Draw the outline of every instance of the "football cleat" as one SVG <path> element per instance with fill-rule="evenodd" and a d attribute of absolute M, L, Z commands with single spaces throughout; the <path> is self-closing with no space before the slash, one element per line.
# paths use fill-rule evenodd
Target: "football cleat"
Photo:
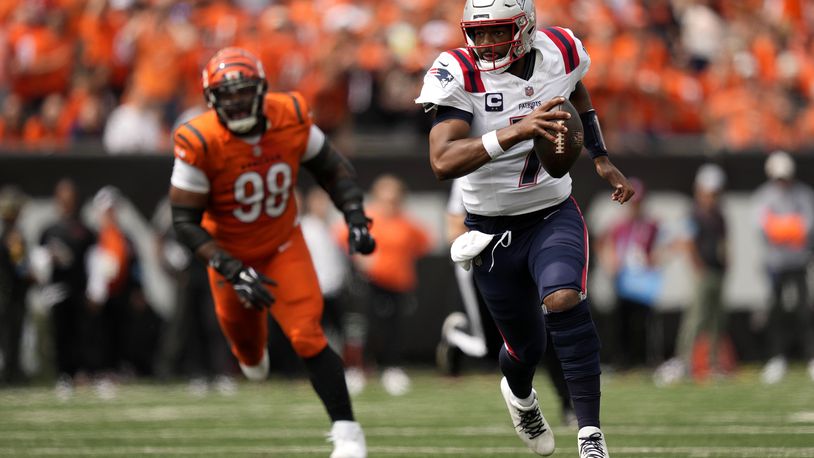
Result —
<path fill-rule="evenodd" d="M 337 421 L 333 423 L 328 440 L 333 443 L 334 448 L 329 458 L 366 458 L 367 454 L 366 444 L 364 434 L 359 423 L 354 421 Z"/>
<path fill-rule="evenodd" d="M 580 429 L 578 435 L 578 449 L 580 458 L 609 458 L 609 454 L 602 431 L 599 428 L 591 426 L 587 426 Z"/>
<path fill-rule="evenodd" d="M 410 378 L 404 371 L 404 370 L 398 367 L 389 367 L 383 370 L 381 378 L 381 382 L 386 392 L 392 396 L 400 396 L 405 394 L 410 390 L 411 384 Z"/>
<path fill-rule="evenodd" d="M 688 369 L 686 364 L 679 358 L 672 358 L 660 365 L 654 373 L 653 380 L 655 385 L 661 387 L 677 384 L 686 378 L 688 374 Z"/>
<path fill-rule="evenodd" d="M 540 455 L 545 456 L 553 454 L 555 450 L 555 440 L 553 432 L 541 412 L 536 393 L 532 388 L 533 403 L 527 407 L 522 406 L 512 392 L 505 377 L 503 377 L 500 384 L 501 392 L 504 398 L 517 434 L 530 450 Z"/>
<path fill-rule="evenodd" d="M 772 385 L 780 382 L 785 377 L 787 370 L 787 362 L 785 358 L 781 356 L 775 356 L 768 361 L 761 372 L 761 382 L 767 385 Z"/>

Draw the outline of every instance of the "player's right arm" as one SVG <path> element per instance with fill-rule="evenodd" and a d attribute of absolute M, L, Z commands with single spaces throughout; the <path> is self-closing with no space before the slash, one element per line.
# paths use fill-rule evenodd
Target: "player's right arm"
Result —
<path fill-rule="evenodd" d="M 424 84 L 416 103 L 422 104 L 426 111 L 435 111 L 434 124 L 429 136 L 431 166 L 437 178 L 443 180 L 460 177 L 468 174 L 501 155 L 517 143 L 538 135 L 548 138 L 552 143 L 556 139 L 548 131 L 564 131 L 564 127 L 556 123 L 555 119 L 564 119 L 568 115 L 564 112 L 548 112 L 565 99 L 560 97 L 551 100 L 541 106 L 520 122 L 489 132 L 480 137 L 470 137 L 471 124 L 475 111 L 481 107 L 475 107 L 463 81 L 466 77 L 457 59 L 452 57 L 449 51 L 440 54 L 424 77 Z"/>
<path fill-rule="evenodd" d="M 211 266 L 231 283 L 243 305 L 259 308 L 270 306 L 274 302 L 274 298 L 264 285 L 275 283 L 250 267 L 244 266 L 242 262 L 221 248 L 201 224 L 210 196 L 210 182 L 203 168 L 204 153 L 200 152 L 195 142 L 204 142 L 203 137 L 198 135 L 185 135 L 179 130 L 190 127 L 182 126 L 174 135 L 175 146 L 174 150 L 176 155 L 169 193 L 173 225 L 179 241 L 185 245 L 198 257 Z"/>
<path fill-rule="evenodd" d="M 451 109 L 443 106 L 437 108 L 436 122 L 429 134 L 431 168 L 439 180 L 461 177 L 468 174 L 501 155 L 517 143 L 538 136 L 542 136 L 555 143 L 555 138 L 549 131 L 565 131 L 564 125 L 560 125 L 556 120 L 571 116 L 567 113 L 559 111 L 548 111 L 565 101 L 564 97 L 555 97 L 536 109 L 521 121 L 487 133 L 480 137 L 470 137 L 470 123 L 458 117 L 447 117 L 446 112 Z"/>

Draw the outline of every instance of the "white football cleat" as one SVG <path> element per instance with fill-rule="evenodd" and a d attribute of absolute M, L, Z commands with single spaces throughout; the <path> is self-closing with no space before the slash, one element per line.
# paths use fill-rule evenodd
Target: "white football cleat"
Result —
<path fill-rule="evenodd" d="M 580 429 L 578 433 L 578 449 L 580 458 L 609 458 L 609 454 L 603 433 L 599 428 L 592 426 L 587 426 Z"/>
<path fill-rule="evenodd" d="M 761 373 L 761 379 L 763 384 L 770 385 L 778 383 L 785 377 L 787 370 L 787 362 L 785 358 L 781 356 L 774 356 L 765 365 Z"/>
<path fill-rule="evenodd" d="M 674 357 L 666 361 L 659 366 L 654 373 L 653 380 L 656 386 L 663 387 L 676 384 L 680 382 L 686 378 L 688 374 L 688 369 L 686 363 L 679 358 Z"/>
<path fill-rule="evenodd" d="M 354 421 L 336 421 L 333 424 L 328 440 L 334 443 L 334 448 L 329 458 L 367 458 L 367 452 L 364 434 L 359 423 Z"/>
<path fill-rule="evenodd" d="M 407 393 L 411 387 L 411 381 L 408 375 L 399 367 L 389 367 L 383 370 L 381 378 L 381 382 L 386 392 L 392 396 L 401 396 Z"/>
<path fill-rule="evenodd" d="M 263 355 L 259 363 L 253 366 L 245 365 L 243 363 L 239 363 L 240 368 L 246 378 L 252 381 L 263 381 L 268 377 L 269 367 L 270 366 L 269 357 L 267 349 L 264 349 Z"/>
<path fill-rule="evenodd" d="M 545 456 L 553 454 L 555 450 L 555 440 L 553 432 L 541 412 L 536 393 L 532 388 L 533 403 L 527 407 L 522 406 L 512 392 L 505 377 L 503 377 L 500 384 L 501 392 L 504 398 L 517 434 L 530 450 L 540 455 Z"/>
<path fill-rule="evenodd" d="M 814 381 L 814 359 L 811 359 L 808 364 L 807 369 L 808 374 L 812 381 Z"/>

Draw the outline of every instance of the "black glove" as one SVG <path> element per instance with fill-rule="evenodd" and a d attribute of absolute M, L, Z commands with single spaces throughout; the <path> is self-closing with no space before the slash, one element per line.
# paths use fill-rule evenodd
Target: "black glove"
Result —
<path fill-rule="evenodd" d="M 210 265 L 228 280 L 232 285 L 239 298 L 245 307 L 253 307 L 259 310 L 269 307 L 275 302 L 275 298 L 268 290 L 265 285 L 270 285 L 277 286 L 276 282 L 261 274 L 251 267 L 244 266 L 242 262 L 222 251 L 217 251 L 210 261 Z"/>
<path fill-rule="evenodd" d="M 357 207 L 344 212 L 349 231 L 349 253 L 352 255 L 356 253 L 367 255 L 373 252 L 375 248 L 375 241 L 368 230 L 372 219 L 367 218 L 361 207 Z"/>

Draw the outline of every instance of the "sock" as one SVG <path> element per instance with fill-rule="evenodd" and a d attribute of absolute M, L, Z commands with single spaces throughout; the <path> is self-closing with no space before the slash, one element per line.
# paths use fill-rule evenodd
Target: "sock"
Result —
<path fill-rule="evenodd" d="M 600 374 L 599 355 L 600 343 L 586 299 L 573 308 L 563 312 L 549 313 L 546 317 L 552 344 L 560 361 L 580 428 L 587 426 L 599 427 L 600 395 Z"/>
<path fill-rule="evenodd" d="M 570 391 L 575 414 L 577 418 L 579 428 L 590 426 L 600 427 L 600 421 L 599 417 L 600 409 L 600 377 L 597 375 L 574 380 L 567 381 Z"/>
<path fill-rule="evenodd" d="M 500 349 L 499 360 L 500 368 L 507 381 L 510 388 L 515 397 L 519 399 L 524 399 L 531 396 L 532 382 L 535 370 L 535 366 L 530 366 L 523 364 L 512 357 L 508 352 L 504 344 Z"/>
<path fill-rule="evenodd" d="M 353 413 L 344 375 L 344 369 L 341 358 L 327 345 L 321 352 L 310 358 L 303 358 L 313 388 L 323 403 L 332 422 L 344 420 L 349 421 L 354 421 Z"/>
<path fill-rule="evenodd" d="M 535 398 L 533 394 L 530 394 L 528 397 L 524 398 L 516 398 L 517 402 L 523 407 L 530 407 L 533 403 Z"/>

